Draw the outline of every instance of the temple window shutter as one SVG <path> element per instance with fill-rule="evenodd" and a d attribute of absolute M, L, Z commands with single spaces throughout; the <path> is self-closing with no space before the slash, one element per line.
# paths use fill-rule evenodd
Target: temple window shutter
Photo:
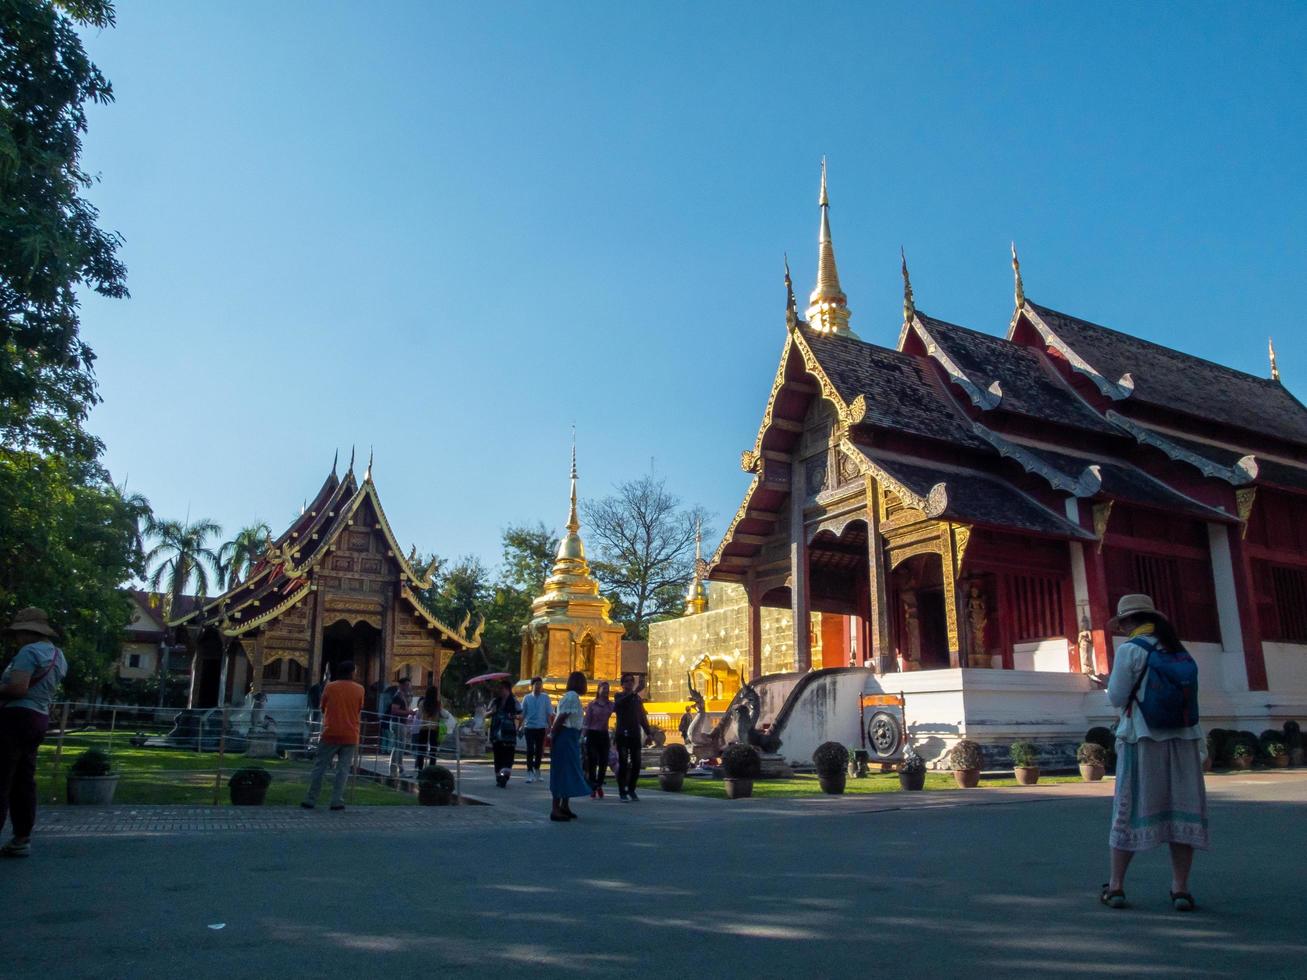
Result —
<path fill-rule="evenodd" d="M 1050 576 L 1028 575 L 1009 575 L 1008 579 L 1009 605 L 1012 616 L 1012 640 L 1018 643 L 1045 639 L 1065 635 L 1063 584 L 1061 579 Z"/>
<path fill-rule="evenodd" d="M 1270 592 L 1273 600 L 1274 616 L 1270 622 L 1263 620 L 1263 628 L 1267 639 L 1284 642 L 1307 643 L 1307 568 L 1269 564 L 1266 568 L 1271 587 Z"/>

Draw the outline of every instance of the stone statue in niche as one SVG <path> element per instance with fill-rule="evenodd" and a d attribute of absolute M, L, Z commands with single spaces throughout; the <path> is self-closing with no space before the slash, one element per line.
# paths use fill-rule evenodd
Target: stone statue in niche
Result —
<path fill-rule="evenodd" d="M 909 671 L 920 669 L 921 640 L 916 596 L 914 592 L 906 592 L 902 595 L 904 636 L 900 648 L 900 654 L 903 661 L 902 670 Z"/>
<path fill-rule="evenodd" d="M 969 631 L 968 667 L 991 667 L 991 662 L 985 643 L 987 620 L 987 607 L 985 598 L 978 587 L 972 585 L 969 591 L 968 606 L 967 612 Z"/>
<path fill-rule="evenodd" d="M 1082 617 L 1080 624 L 1080 630 L 1077 640 L 1077 646 L 1081 672 L 1086 675 L 1094 676 L 1096 672 L 1092 634 L 1088 617 Z"/>

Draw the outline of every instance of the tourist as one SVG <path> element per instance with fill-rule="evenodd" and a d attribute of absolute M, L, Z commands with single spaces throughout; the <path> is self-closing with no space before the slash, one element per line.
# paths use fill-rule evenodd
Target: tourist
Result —
<path fill-rule="evenodd" d="M 63 652 L 50 641 L 58 636 L 43 609 L 29 607 L 19 611 L 5 631 L 19 649 L 0 677 L 0 829 L 8 813 L 13 837 L 0 848 L 0 856 L 23 857 L 30 855 L 30 840 L 36 817 L 36 786 L 35 777 L 38 749 L 48 727 L 51 701 L 68 668 Z"/>
<path fill-rule="evenodd" d="M 583 726 L 585 744 L 586 774 L 591 787 L 591 799 L 601 799 L 605 796 L 603 790 L 609 758 L 609 722 L 615 706 L 609 698 L 610 683 L 603 681 L 597 685 L 596 698 L 586 707 Z"/>
<path fill-rule="evenodd" d="M 694 705 L 690 704 L 685 707 L 684 712 L 679 722 L 678 729 L 683 741 L 689 746 L 689 730 L 693 720 L 694 714 Z"/>
<path fill-rule="evenodd" d="M 391 747 L 390 768 L 392 775 L 403 777 L 404 756 L 408 745 L 408 723 L 413 711 L 410 707 L 412 685 L 410 677 L 403 677 L 398 683 L 391 694 L 387 712 L 387 720 L 389 724 Z"/>
<path fill-rule="evenodd" d="M 641 764 L 641 747 L 654 745 L 652 734 L 643 701 L 635 685 L 635 676 L 625 672 L 621 677 L 622 691 L 615 698 L 616 723 L 614 736 L 619 760 L 617 778 L 620 800 L 638 802 L 637 786 Z"/>
<path fill-rule="evenodd" d="M 443 712 L 437 688 L 433 685 L 429 685 L 419 702 L 417 711 L 418 727 L 414 740 L 415 766 L 420 773 L 426 763 L 435 759 L 440 745 L 443 740 Z"/>
<path fill-rule="evenodd" d="M 330 808 L 333 812 L 345 810 L 344 793 L 360 740 L 360 720 L 365 694 L 364 688 L 353 680 L 355 668 L 352 661 L 342 661 L 333 672 L 337 678 L 326 685 L 322 694 L 322 709 L 323 725 L 307 795 L 301 806 L 312 810 L 316 805 L 326 771 L 334 758 L 336 770 Z"/>
<path fill-rule="evenodd" d="M 1129 637 L 1116 654 L 1107 689 L 1108 699 L 1121 715 L 1116 730 L 1117 763 L 1112 822 L 1109 840 L 1111 851 L 1111 880 L 1102 887 L 1100 901 L 1113 908 L 1125 907 L 1124 878 L 1134 853 L 1165 844 L 1169 845 L 1171 869 L 1170 898 L 1175 911 L 1190 911 L 1196 906 L 1189 890 L 1189 875 L 1195 849 L 1209 846 L 1203 771 L 1204 735 L 1197 721 L 1197 668 L 1168 619 L 1155 608 L 1149 595 L 1123 595 L 1108 627 Z M 1157 685 L 1149 677 L 1156 672 Z"/>
<path fill-rule="evenodd" d="M 496 783 L 501 788 L 505 788 L 509 781 L 514 763 L 520 711 L 518 703 L 512 692 L 512 685 L 507 678 L 499 682 L 496 696 L 491 707 L 490 734 L 493 754 Z"/>
<path fill-rule="evenodd" d="M 541 764 L 546 733 L 554 718 L 552 700 L 543 690 L 543 679 L 539 676 L 534 676 L 531 682 L 531 691 L 522 699 L 522 721 L 526 746 L 526 761 L 527 771 L 526 782 L 533 782 L 541 778 Z"/>
<path fill-rule="evenodd" d="M 577 815 L 570 809 L 570 798 L 584 795 L 589 788 L 582 769 L 580 755 L 580 735 L 583 722 L 583 712 L 580 697 L 586 693 L 587 681 L 583 672 L 573 671 L 568 678 L 565 693 L 561 699 L 550 730 L 552 738 L 550 782 L 552 801 L 551 820 L 556 822 L 576 819 Z"/>

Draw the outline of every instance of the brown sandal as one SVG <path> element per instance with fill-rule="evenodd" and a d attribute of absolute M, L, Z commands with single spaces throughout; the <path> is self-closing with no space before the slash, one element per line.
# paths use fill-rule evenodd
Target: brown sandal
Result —
<path fill-rule="evenodd" d="M 1124 891 L 1121 889 L 1111 890 L 1109 883 L 1103 883 L 1100 895 L 1100 902 L 1105 906 L 1116 909 L 1126 908 L 1126 900 Z"/>

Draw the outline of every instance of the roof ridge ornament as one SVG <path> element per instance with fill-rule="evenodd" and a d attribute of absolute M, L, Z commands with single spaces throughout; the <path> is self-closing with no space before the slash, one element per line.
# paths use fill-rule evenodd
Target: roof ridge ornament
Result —
<path fill-rule="evenodd" d="M 338 462 L 339 458 L 339 448 L 337 447 L 334 454 L 333 459 L 333 463 L 331 472 L 334 476 L 337 471 Z"/>
<path fill-rule="evenodd" d="M 355 447 L 352 443 L 351 448 L 351 454 L 349 464 L 347 470 L 347 475 L 353 473 L 355 462 Z"/>
<path fill-rule="evenodd" d="M 1273 342 L 1273 338 L 1268 337 L 1268 349 L 1270 368 L 1270 380 L 1277 382 L 1281 382 L 1280 373 L 1278 367 L 1276 354 Z"/>
<path fill-rule="evenodd" d="M 849 325 L 850 313 L 847 306 L 847 298 L 840 286 L 829 222 L 829 203 L 826 178 L 826 161 L 823 155 L 819 201 L 820 212 L 818 269 L 816 285 L 809 298 L 809 306 L 804 315 L 811 329 L 823 334 L 850 335 Z"/>
<path fill-rule="evenodd" d="M 374 456 L 374 448 L 370 446 L 368 464 L 364 476 L 364 483 L 372 481 L 372 472 Z"/>
<path fill-rule="evenodd" d="M 903 313 L 904 323 L 910 323 L 916 315 L 914 296 L 912 288 L 904 249 L 902 244 L 900 248 L 901 258 L 901 271 L 903 282 Z"/>
<path fill-rule="evenodd" d="M 793 329 L 798 322 L 796 297 L 795 297 L 787 253 L 783 253 L 784 269 L 784 282 L 786 289 L 786 320 L 787 328 Z"/>
<path fill-rule="evenodd" d="M 1026 301 L 1018 254 L 1014 240 L 1011 244 L 1011 261 L 1014 277 L 1014 291 L 1015 305 L 1018 311 L 1025 305 Z"/>

